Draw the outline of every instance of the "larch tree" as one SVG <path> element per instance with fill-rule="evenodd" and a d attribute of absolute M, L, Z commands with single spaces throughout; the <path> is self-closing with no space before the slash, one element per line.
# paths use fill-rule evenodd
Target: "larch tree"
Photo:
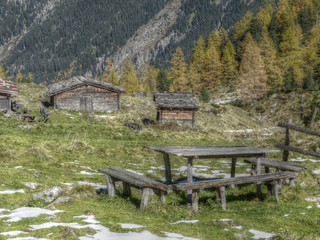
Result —
<path fill-rule="evenodd" d="M 170 91 L 170 82 L 168 78 L 167 72 L 165 70 L 161 69 L 158 73 L 156 79 L 156 88 L 158 92 L 166 92 Z"/>
<path fill-rule="evenodd" d="M 131 94 L 140 90 L 140 86 L 138 78 L 135 70 L 129 59 L 126 59 L 125 63 L 124 64 L 122 73 L 121 78 L 121 82 L 120 86 L 126 90 L 127 92 L 127 93 Z"/>
<path fill-rule="evenodd" d="M 6 77 L 6 73 L 3 67 L 1 65 L 0 68 L 0 78 L 4 80 L 6 80 L 7 76 Z"/>
<path fill-rule="evenodd" d="M 265 66 L 261 55 L 260 50 L 256 43 L 253 39 L 250 33 L 248 33 L 245 39 L 242 44 L 243 53 L 241 57 L 243 58 L 240 63 L 239 74 L 239 87 L 238 91 L 243 100 L 248 103 L 252 102 L 265 96 L 268 91 L 267 80 L 267 74 L 265 70 Z"/>
<path fill-rule="evenodd" d="M 220 58 L 215 46 L 211 46 L 207 51 L 206 53 L 204 71 L 203 80 L 203 84 L 206 88 L 211 89 L 221 84 L 221 75 L 222 77 Z"/>
<path fill-rule="evenodd" d="M 145 92 L 150 93 L 154 92 L 156 89 L 157 80 L 157 76 L 159 72 L 159 69 L 155 68 L 154 66 L 148 65 L 146 69 L 145 70 L 141 85 L 141 91 Z"/>
<path fill-rule="evenodd" d="M 171 62 L 171 66 L 169 74 L 169 78 L 172 79 L 174 87 L 177 92 L 186 92 L 191 91 L 190 85 L 188 81 L 187 75 L 187 65 L 185 61 L 184 53 L 180 47 L 178 47 L 176 51 L 173 55 Z"/>
<path fill-rule="evenodd" d="M 101 80 L 115 85 L 119 85 L 119 80 L 114 68 L 112 60 L 108 59 L 107 62 L 106 68 L 102 76 Z"/>
<path fill-rule="evenodd" d="M 235 49 L 231 41 L 228 41 L 228 42 L 223 51 L 221 62 L 222 68 L 222 77 L 223 81 L 225 84 L 229 84 L 234 80 L 236 79 L 237 73 L 237 63 L 235 59 L 236 55 Z"/>

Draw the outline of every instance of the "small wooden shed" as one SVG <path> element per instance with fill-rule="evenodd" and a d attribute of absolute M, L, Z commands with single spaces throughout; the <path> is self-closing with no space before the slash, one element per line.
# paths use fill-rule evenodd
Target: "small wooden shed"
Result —
<path fill-rule="evenodd" d="M 161 123 L 176 121 L 181 121 L 188 124 L 193 127 L 195 123 L 195 114 L 199 107 L 198 98 L 198 94 L 192 93 L 155 93 L 154 98 L 155 104 L 157 108 L 157 120 Z"/>
<path fill-rule="evenodd" d="M 6 111 L 10 111 L 11 109 L 11 96 L 19 94 L 19 90 L 16 83 L 11 82 L 7 81 L 7 82 L 0 78 L 0 110 L 1 112 Z"/>
<path fill-rule="evenodd" d="M 120 94 L 126 92 L 119 87 L 112 84 L 100 81 L 93 80 L 93 79 L 81 76 L 78 76 L 65 81 L 53 84 L 47 87 L 47 95 L 50 96 L 51 103 L 55 108 L 60 109 L 80 111 L 86 111 L 90 112 L 95 111 L 116 111 L 120 109 Z"/>

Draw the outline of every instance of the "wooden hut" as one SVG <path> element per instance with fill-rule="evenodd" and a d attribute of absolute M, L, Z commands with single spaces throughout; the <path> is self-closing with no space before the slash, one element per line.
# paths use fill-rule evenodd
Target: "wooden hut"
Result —
<path fill-rule="evenodd" d="M 19 92 L 18 88 L 16 84 L 12 82 L 7 82 L 0 78 L 0 110 L 1 112 L 6 111 L 10 111 L 11 109 L 11 96 L 13 95 L 17 95 Z"/>
<path fill-rule="evenodd" d="M 55 108 L 60 109 L 92 112 L 93 111 L 116 111 L 120 109 L 120 94 L 125 92 L 124 90 L 112 84 L 100 81 L 93 80 L 93 79 L 81 76 L 77 76 L 79 77 L 74 77 L 66 81 L 61 82 L 48 86 L 47 91 L 47 95 L 50 96 L 51 103 Z"/>
<path fill-rule="evenodd" d="M 195 123 L 195 112 L 199 109 L 198 98 L 198 94 L 190 93 L 155 93 L 154 96 L 155 104 L 157 108 L 157 120 L 161 123 L 176 121 L 181 121 L 188 124 L 193 127 Z"/>

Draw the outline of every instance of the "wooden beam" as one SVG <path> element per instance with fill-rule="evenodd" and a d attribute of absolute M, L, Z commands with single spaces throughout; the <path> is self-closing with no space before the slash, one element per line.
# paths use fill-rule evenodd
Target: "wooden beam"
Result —
<path fill-rule="evenodd" d="M 303 154 L 312 156 L 316 157 L 320 157 L 320 153 L 314 152 L 309 151 L 294 147 L 290 146 L 288 146 L 281 144 L 275 144 L 274 146 L 277 148 L 283 149 L 289 151 L 297 152 Z"/>
<path fill-rule="evenodd" d="M 221 187 L 220 188 L 221 203 L 223 210 L 226 210 L 226 199 L 225 186 L 223 186 Z"/>
<path fill-rule="evenodd" d="M 115 196 L 115 182 L 113 178 L 114 177 L 112 177 L 108 175 L 107 174 L 106 180 L 107 186 L 108 195 L 111 199 L 112 198 Z"/>
<path fill-rule="evenodd" d="M 140 209 L 141 211 L 145 211 L 144 210 L 147 206 L 149 196 L 150 190 L 149 188 L 142 188 L 141 198 Z"/>
<path fill-rule="evenodd" d="M 165 153 L 163 153 L 163 157 L 165 166 L 165 172 L 166 180 L 166 184 L 172 184 L 172 180 L 171 171 L 170 159 L 169 154 Z"/>
<path fill-rule="evenodd" d="M 194 212 L 197 212 L 199 207 L 199 190 L 193 190 L 192 193 L 192 207 Z"/>
<path fill-rule="evenodd" d="M 278 125 L 280 127 L 289 129 L 304 133 L 311 135 L 318 136 L 320 136 L 320 131 L 316 131 L 306 128 L 305 128 L 298 126 L 287 123 L 281 122 L 279 122 Z"/>

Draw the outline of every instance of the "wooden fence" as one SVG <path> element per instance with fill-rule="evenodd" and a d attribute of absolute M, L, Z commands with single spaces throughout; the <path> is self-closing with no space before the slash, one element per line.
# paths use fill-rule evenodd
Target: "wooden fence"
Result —
<path fill-rule="evenodd" d="M 291 146 L 290 145 L 290 130 L 292 130 L 296 131 L 315 136 L 319 136 L 320 138 L 320 131 L 316 131 L 305 128 L 290 124 L 290 123 L 279 122 L 278 125 L 278 126 L 286 129 L 286 133 L 285 144 L 275 144 L 275 147 L 279 148 L 283 150 L 283 161 L 288 161 L 289 153 L 289 151 L 297 152 L 303 154 L 312 156 L 316 157 L 320 157 L 320 153 L 309 151 L 299 148 Z"/>

